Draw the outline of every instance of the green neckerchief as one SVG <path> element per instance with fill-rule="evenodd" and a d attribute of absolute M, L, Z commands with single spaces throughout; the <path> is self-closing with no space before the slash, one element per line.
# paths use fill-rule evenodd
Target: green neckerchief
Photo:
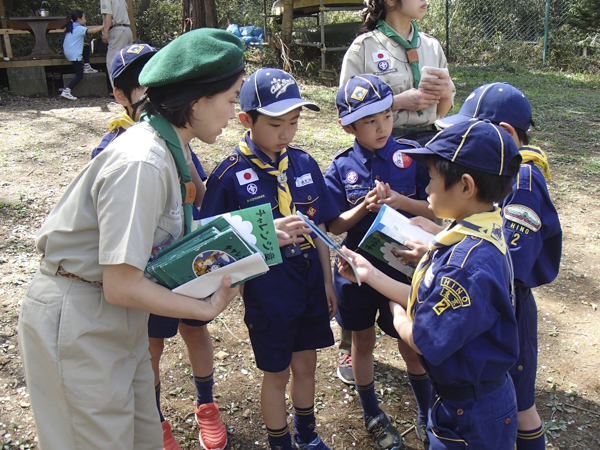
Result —
<path fill-rule="evenodd" d="M 406 51 L 413 75 L 414 80 L 413 84 L 414 88 L 418 89 L 421 79 L 421 75 L 417 50 L 419 39 L 419 34 L 418 29 L 414 21 L 411 22 L 414 31 L 411 42 L 408 42 L 382 20 L 379 20 L 376 26 L 376 28 L 389 38 L 402 46 Z M 422 115 L 423 113 L 420 109 L 417 115 Z"/>
<path fill-rule="evenodd" d="M 494 207 L 494 211 L 475 214 L 468 217 L 459 223 L 450 225 L 436 236 L 429 244 L 428 252 L 424 255 L 418 265 L 412 280 L 408 303 L 406 310 L 410 321 L 414 321 L 415 306 L 418 299 L 418 290 L 427 270 L 432 262 L 435 251 L 440 248 L 452 246 L 460 242 L 468 236 L 472 236 L 480 238 L 494 245 L 502 254 L 506 256 L 506 246 L 503 233 L 503 221 L 500 212 L 500 208 Z"/>
<path fill-rule="evenodd" d="M 184 235 L 190 234 L 193 215 L 192 205 L 195 197 L 195 187 L 192 182 L 190 171 L 180 144 L 180 139 L 172 124 L 160 114 L 156 113 L 150 116 L 143 112 L 141 120 L 145 121 L 157 131 L 166 142 L 169 149 L 175 161 L 177 170 L 181 180 L 181 190 L 184 214 Z"/>

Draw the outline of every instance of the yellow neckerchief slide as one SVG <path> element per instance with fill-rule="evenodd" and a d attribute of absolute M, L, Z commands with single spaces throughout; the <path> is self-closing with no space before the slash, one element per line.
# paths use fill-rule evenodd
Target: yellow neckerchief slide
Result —
<path fill-rule="evenodd" d="M 446 229 L 441 232 L 430 242 L 428 250 L 419 263 L 412 280 L 407 309 L 407 313 L 410 321 L 414 321 L 414 313 L 415 307 L 418 297 L 418 290 L 427 270 L 431 264 L 434 252 L 439 248 L 452 246 L 460 242 L 467 236 L 475 236 L 494 244 L 503 255 L 506 255 L 506 247 L 502 230 L 503 221 L 500 213 L 501 209 L 495 206 L 494 211 L 475 214 L 468 217 L 456 225 L 449 225 Z"/>
<path fill-rule="evenodd" d="M 125 111 L 122 115 L 112 119 L 109 125 L 109 132 L 111 132 L 115 129 L 119 127 L 125 129 L 127 129 L 135 123 L 129 116 Z"/>
<path fill-rule="evenodd" d="M 263 163 L 252 151 L 248 146 L 245 140 L 241 140 L 239 144 L 239 148 L 243 155 L 247 156 L 250 160 L 253 163 L 268 174 L 276 177 L 278 185 L 278 203 L 280 212 L 284 216 L 296 215 L 296 209 L 287 182 L 287 176 L 285 172 L 288 168 L 289 162 L 289 158 L 287 154 L 287 147 L 282 150 L 280 154 L 278 168 L 276 169 L 269 164 Z M 313 239 L 308 235 L 303 235 L 308 242 L 314 247 Z"/>
<path fill-rule="evenodd" d="M 523 146 L 519 151 L 522 157 L 522 163 L 525 163 L 531 161 L 541 170 L 545 178 L 549 181 L 551 180 L 550 171 L 549 165 L 546 153 L 538 147 L 528 146 Z"/>

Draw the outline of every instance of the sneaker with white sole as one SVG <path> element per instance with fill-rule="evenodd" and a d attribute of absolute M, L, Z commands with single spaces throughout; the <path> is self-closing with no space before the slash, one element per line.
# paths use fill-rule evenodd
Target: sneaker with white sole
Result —
<path fill-rule="evenodd" d="M 344 383 L 348 385 L 355 385 L 356 383 L 354 377 L 352 365 L 352 359 L 351 355 L 347 354 L 341 354 L 340 361 L 337 370 L 337 375 L 340 380 Z"/>
<path fill-rule="evenodd" d="M 295 450 L 332 450 L 324 444 L 319 436 L 315 437 L 311 442 L 307 443 L 298 443 L 296 440 L 294 435 L 292 433 L 292 444 Z"/>
<path fill-rule="evenodd" d="M 195 406 L 195 417 L 199 427 L 199 441 L 202 447 L 206 450 L 223 450 L 227 443 L 227 431 L 221 418 L 217 404 L 213 400 L 213 403 L 203 404 L 199 406 Z"/>
<path fill-rule="evenodd" d="M 84 74 L 97 73 L 98 73 L 98 70 L 95 69 L 90 66 L 91 67 L 84 68 Z"/>
<path fill-rule="evenodd" d="M 77 100 L 77 97 L 76 97 L 71 94 L 71 90 L 68 88 L 64 88 L 60 95 L 60 96 L 67 99 L 72 100 Z"/>
<path fill-rule="evenodd" d="M 369 417 L 365 421 L 366 428 L 375 446 L 379 450 L 399 450 L 403 448 L 403 439 L 399 432 L 393 425 L 388 415 L 381 410 L 377 415 Z"/>

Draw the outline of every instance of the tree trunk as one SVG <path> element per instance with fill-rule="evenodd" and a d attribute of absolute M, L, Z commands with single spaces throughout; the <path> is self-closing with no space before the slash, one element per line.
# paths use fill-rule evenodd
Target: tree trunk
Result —
<path fill-rule="evenodd" d="M 141 0 L 139 10 L 139 16 L 142 16 L 148 9 L 150 5 L 150 0 Z"/>
<path fill-rule="evenodd" d="M 182 16 L 183 22 L 182 27 L 184 32 L 199 28 L 209 27 L 210 28 L 218 28 L 218 22 L 215 3 L 215 0 L 182 0 Z"/>
<path fill-rule="evenodd" d="M 282 19 L 281 31 L 281 35 L 283 44 L 289 46 L 291 42 L 292 34 L 293 10 L 293 6 L 294 0 L 284 0 L 284 11 Z"/>

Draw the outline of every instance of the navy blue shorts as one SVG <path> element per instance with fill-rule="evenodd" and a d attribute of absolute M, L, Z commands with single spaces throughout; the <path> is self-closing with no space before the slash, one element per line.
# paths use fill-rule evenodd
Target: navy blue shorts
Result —
<path fill-rule="evenodd" d="M 514 389 L 511 378 L 507 375 L 505 384 L 485 395 L 479 400 L 474 400 L 458 402 L 438 398 L 431 410 L 427 431 L 430 441 L 430 450 L 478 449 L 495 450 L 503 450 L 514 449 L 517 435 L 517 409 Z"/>
<path fill-rule="evenodd" d="M 327 299 L 324 284 L 323 273 L 316 249 L 310 249 L 297 256 L 290 258 L 283 255 L 283 263 L 272 267 L 266 274 L 246 282 L 244 287 L 245 321 L 248 328 L 257 366 L 261 370 L 274 373 L 284 371 L 290 366 L 293 352 L 318 349 L 333 345 L 334 340 L 330 325 Z"/>
<path fill-rule="evenodd" d="M 364 283 L 360 286 L 345 279 L 340 275 L 336 264 L 334 268 L 334 287 L 338 300 L 338 311 L 336 315 L 336 319 L 341 328 L 353 331 L 361 331 L 370 328 L 377 322 L 382 331 L 394 338 L 399 339 L 399 336 L 393 325 L 393 316 L 390 310 L 389 304 L 390 300 L 368 285 Z M 390 269 L 395 271 L 391 276 L 402 282 L 406 280 L 405 276 L 400 272 Z"/>
<path fill-rule="evenodd" d="M 537 308 L 536 303 L 530 288 L 522 286 L 515 286 L 516 304 L 516 316 L 518 327 L 520 353 L 516 362 L 509 372 L 515 386 L 517 401 L 518 411 L 524 411 L 532 407 L 535 402 L 535 387 L 537 364 L 538 345 L 537 326 Z"/>
<path fill-rule="evenodd" d="M 150 314 L 148 322 L 148 334 L 150 338 L 169 338 L 175 336 L 178 331 L 179 324 L 182 323 L 192 327 L 198 327 L 210 323 L 210 321 L 204 321 L 189 319 L 180 319 Z"/>

